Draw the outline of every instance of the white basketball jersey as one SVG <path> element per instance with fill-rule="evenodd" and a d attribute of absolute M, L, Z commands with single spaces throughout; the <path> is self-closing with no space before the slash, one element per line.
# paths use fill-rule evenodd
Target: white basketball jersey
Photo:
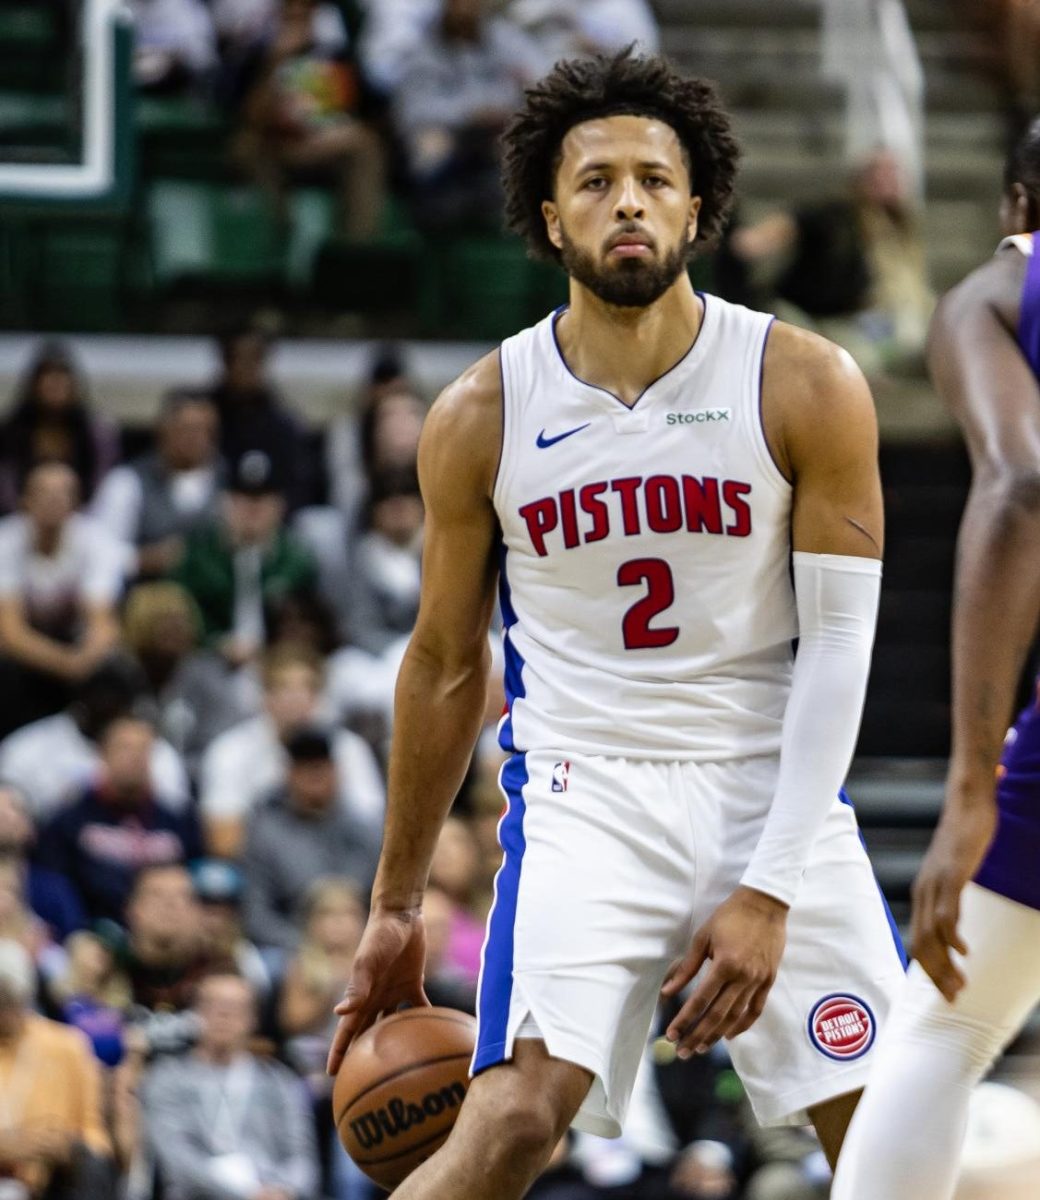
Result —
<path fill-rule="evenodd" d="M 789 688 L 797 623 L 790 569 L 791 489 L 771 457 L 761 423 L 761 369 L 770 317 L 705 295 L 703 323 L 692 349 L 673 369 L 650 385 L 631 409 L 608 391 L 582 382 L 569 371 L 555 338 L 556 313 L 502 344 L 503 446 L 493 497 L 502 532 L 501 594 L 506 640 L 507 711 L 499 731 L 503 747 L 511 751 L 544 750 L 647 759 L 719 760 L 777 751 Z"/>

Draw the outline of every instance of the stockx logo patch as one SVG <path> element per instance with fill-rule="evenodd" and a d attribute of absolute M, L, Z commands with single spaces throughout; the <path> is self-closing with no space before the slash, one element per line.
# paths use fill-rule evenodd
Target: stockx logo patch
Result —
<path fill-rule="evenodd" d="M 688 425 L 729 422 L 731 418 L 731 408 L 706 408 L 679 412 L 670 412 L 666 414 L 666 424 L 671 425 Z"/>

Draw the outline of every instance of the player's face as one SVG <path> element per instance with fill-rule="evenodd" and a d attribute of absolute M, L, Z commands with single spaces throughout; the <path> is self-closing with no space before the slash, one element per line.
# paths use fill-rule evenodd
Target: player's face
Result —
<path fill-rule="evenodd" d="M 676 132 L 662 121 L 636 116 L 617 116 L 584 122 L 569 131 L 563 141 L 553 200 L 542 204 L 550 239 L 560 251 L 567 273 L 604 302 L 621 307 L 646 307 L 660 298 L 684 272 L 689 243 L 695 238 L 700 198 L 692 195 L 689 170 Z"/>

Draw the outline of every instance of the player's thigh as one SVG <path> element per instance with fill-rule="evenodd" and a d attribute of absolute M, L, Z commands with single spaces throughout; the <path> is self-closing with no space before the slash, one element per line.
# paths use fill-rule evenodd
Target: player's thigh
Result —
<path fill-rule="evenodd" d="M 730 1051 L 759 1119 L 766 1124 L 805 1120 L 808 1109 L 864 1087 L 880 1029 L 905 981 L 905 958 L 899 938 L 867 857 L 851 807 L 836 801 L 826 818 L 788 918 L 787 942 L 776 980 L 761 1017 L 749 1031 L 730 1042 Z"/>
<path fill-rule="evenodd" d="M 454 1141 L 480 1151 L 495 1130 L 500 1140 L 515 1143 L 518 1149 L 550 1152 L 568 1128 L 586 1097 L 593 1081 L 592 1073 L 573 1063 L 551 1057 L 541 1040 L 524 1040 L 517 1043 L 513 1057 L 480 1074 L 472 1081 L 453 1133 Z"/>
<path fill-rule="evenodd" d="M 543 1039 L 551 1055 L 586 1068 L 597 1077 L 595 1113 L 589 1112 L 593 1132 L 611 1133 L 624 1111 L 667 965 L 687 941 L 691 914 L 692 870 L 682 790 L 675 765 L 600 758 L 556 760 L 550 755 L 532 753 L 507 762 L 501 779 L 510 805 L 499 830 L 504 852 L 485 943 L 478 1001 L 478 1036 L 473 1068 L 476 1073 L 511 1057 L 517 1036 Z"/>

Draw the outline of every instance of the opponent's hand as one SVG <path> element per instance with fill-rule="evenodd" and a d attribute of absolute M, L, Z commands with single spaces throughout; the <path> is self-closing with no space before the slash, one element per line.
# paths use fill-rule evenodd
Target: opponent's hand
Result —
<path fill-rule="evenodd" d="M 952 1003 L 966 982 L 965 976 L 955 963 L 950 950 L 966 956 L 968 948 L 958 932 L 961 892 L 977 872 L 995 834 L 997 822 L 997 809 L 992 793 L 972 800 L 947 804 L 912 890 L 913 901 L 911 942 L 913 955 L 946 999 Z"/>
<path fill-rule="evenodd" d="M 711 960 L 710 968 L 665 1031 L 668 1039 L 676 1043 L 679 1058 L 706 1052 L 719 1038 L 732 1038 L 747 1030 L 761 1014 L 777 972 L 786 941 L 787 905 L 763 893 L 741 886 L 721 904 L 695 934 L 688 954 L 671 965 L 661 990 L 664 997 L 676 996 L 698 973 L 706 961 Z"/>
<path fill-rule="evenodd" d="M 423 989 L 423 976 L 425 960 L 425 935 L 421 912 L 416 909 L 399 911 L 372 911 L 356 954 L 344 997 L 334 1011 L 341 1018 L 328 1055 L 327 1070 L 331 1076 L 335 1074 L 352 1042 L 382 1016 L 391 1014 L 403 1005 L 427 1007 L 430 1003 Z"/>

